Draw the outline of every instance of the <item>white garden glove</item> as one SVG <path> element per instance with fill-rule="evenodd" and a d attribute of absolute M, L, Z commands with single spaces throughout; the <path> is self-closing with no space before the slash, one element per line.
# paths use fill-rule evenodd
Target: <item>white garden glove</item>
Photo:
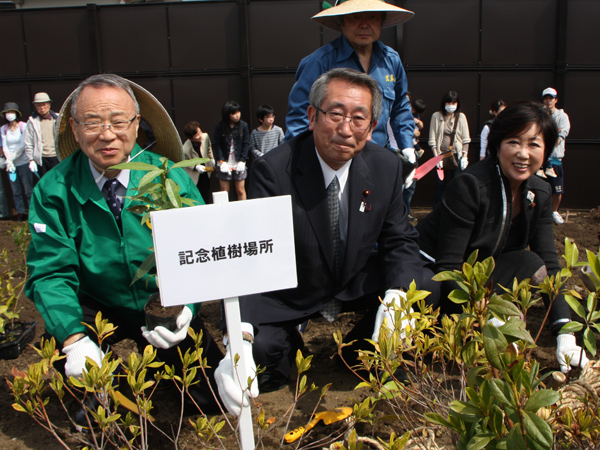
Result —
<path fill-rule="evenodd" d="M 239 161 L 236 166 L 236 171 L 239 173 L 244 172 L 246 169 L 246 163 L 243 161 Z"/>
<path fill-rule="evenodd" d="M 468 166 L 468 157 L 466 156 L 462 156 L 460 159 L 460 166 L 461 170 L 465 170 Z"/>
<path fill-rule="evenodd" d="M 437 169 L 443 169 L 443 160 L 444 159 L 440 160 L 437 164 Z"/>
<path fill-rule="evenodd" d="M 224 162 L 221 162 L 219 167 L 221 172 L 224 173 L 231 173 L 231 168 L 227 162 L 223 161 Z"/>
<path fill-rule="evenodd" d="M 491 325 L 497 328 L 502 326 L 506 323 L 503 321 L 495 317 L 491 317 L 487 322 L 487 324 Z"/>
<path fill-rule="evenodd" d="M 33 172 L 37 173 L 38 169 L 38 167 L 35 161 L 33 160 L 31 160 L 29 164 L 29 168 L 31 172 Z"/>
<path fill-rule="evenodd" d="M 390 289 L 386 291 L 382 304 L 379 307 L 376 315 L 374 331 L 373 330 L 372 340 L 378 342 L 380 334 L 380 331 L 385 319 L 387 328 L 390 330 L 389 336 L 391 332 L 395 327 L 395 311 L 401 307 L 402 301 L 406 302 L 406 294 L 400 290 Z M 404 329 L 409 325 L 414 328 L 415 321 L 407 316 L 414 312 L 410 307 L 402 319 L 401 326 L 402 332 L 400 336 L 403 339 L 405 335 Z"/>
<path fill-rule="evenodd" d="M 401 152 L 404 157 L 406 157 L 411 164 L 415 164 L 416 162 L 416 156 L 414 148 L 406 148 L 401 151 Z"/>
<path fill-rule="evenodd" d="M 584 350 L 582 353 L 582 348 L 577 345 L 575 336 L 570 334 L 559 334 L 557 337 L 557 352 L 556 352 L 561 371 L 564 373 L 568 373 L 571 369 L 566 361 L 566 357 L 569 357 L 571 366 L 584 368 L 589 361 Z"/>
<path fill-rule="evenodd" d="M 205 165 L 199 164 L 194 167 L 194 169 L 200 174 L 205 173 L 206 171 L 206 167 L 204 166 Z"/>
<path fill-rule="evenodd" d="M 153 330 L 149 331 L 145 326 L 141 327 L 142 334 L 147 341 L 156 348 L 168 349 L 178 344 L 186 338 L 189 326 L 193 316 L 191 309 L 185 305 L 176 320 L 177 329 L 173 332 L 164 327 L 160 326 L 155 327 Z"/>
<path fill-rule="evenodd" d="M 219 394 L 222 401 L 229 413 L 235 416 L 240 416 L 242 406 L 248 406 L 248 396 L 255 398 L 259 395 L 258 383 L 256 375 L 256 366 L 252 352 L 252 344 L 245 340 L 242 342 L 246 372 L 246 379 L 241 379 L 238 375 L 238 371 L 235 366 L 233 357 L 230 348 L 227 344 L 225 357 L 221 360 L 215 372 L 215 378 Z M 252 377 L 252 383 L 248 391 L 248 377 Z M 242 329 L 249 323 L 242 323 Z"/>
<path fill-rule="evenodd" d="M 7 160 L 6 165 L 6 170 L 10 173 L 14 173 L 16 172 L 16 168 L 13 162 Z"/>
<path fill-rule="evenodd" d="M 86 361 L 86 357 L 88 357 L 94 361 L 100 366 L 104 355 L 96 343 L 86 336 L 74 343 L 62 348 L 63 353 L 67 356 L 65 367 L 65 373 L 67 377 L 73 376 L 79 378 L 82 376 L 82 372 L 85 368 Z"/>

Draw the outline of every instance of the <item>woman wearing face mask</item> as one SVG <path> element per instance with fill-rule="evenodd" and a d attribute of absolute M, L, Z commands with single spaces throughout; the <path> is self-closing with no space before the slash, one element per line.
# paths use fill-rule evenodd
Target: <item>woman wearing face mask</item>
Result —
<path fill-rule="evenodd" d="M 440 111 L 435 112 L 432 117 L 430 124 L 429 141 L 428 143 L 435 157 L 441 153 L 452 152 L 454 156 L 455 165 L 449 164 L 452 162 L 451 157 L 445 159 L 439 164 L 439 168 L 443 170 L 443 178 L 441 175 L 436 186 L 434 205 L 440 202 L 446 185 L 450 181 L 463 170 L 467 168 L 468 164 L 468 151 L 470 140 L 471 142 L 466 116 L 460 110 L 460 100 L 456 91 L 447 91 L 442 98 Z"/>
<path fill-rule="evenodd" d="M 20 121 L 21 114 L 17 103 L 9 102 L 4 105 L 3 111 L 1 112 L 7 123 L 0 128 L 3 152 L 6 159 L 6 170 L 8 171 L 13 193 L 13 197 L 17 211 L 17 220 L 22 221 L 26 220 L 27 216 L 27 206 L 29 203 L 33 186 L 32 173 L 29 168 L 29 159 L 25 153 L 24 136 L 25 124 Z"/>

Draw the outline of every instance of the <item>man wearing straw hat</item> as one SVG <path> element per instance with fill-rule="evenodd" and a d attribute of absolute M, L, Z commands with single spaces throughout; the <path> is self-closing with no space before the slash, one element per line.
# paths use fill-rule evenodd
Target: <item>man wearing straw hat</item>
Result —
<path fill-rule="evenodd" d="M 378 123 L 372 134 L 372 142 L 387 147 L 388 139 L 386 127 L 389 120 L 399 148 L 404 156 L 412 163 L 416 162 L 412 140 L 414 129 L 414 122 L 407 94 L 407 79 L 400 57 L 396 51 L 378 41 L 382 28 L 400 24 L 412 18 L 414 13 L 379 0 L 343 0 L 336 6 L 328 8 L 316 15 L 312 19 L 329 28 L 342 32 L 341 36 L 302 59 L 296 74 L 296 81 L 289 95 L 288 114 L 286 118 L 286 141 L 308 129 L 307 109 L 309 104 L 308 97 L 311 86 L 318 77 L 332 68 L 347 67 L 366 73 L 376 80 L 383 95 L 383 110 Z"/>
<path fill-rule="evenodd" d="M 146 276 L 132 285 L 132 277 L 149 254 L 153 245 L 150 228 L 140 225 L 141 217 L 128 209 L 135 190 L 146 171 L 109 169 L 114 165 L 131 160 L 160 166 L 161 155 L 175 162 L 183 160 L 181 143 L 176 129 L 167 113 L 155 97 L 140 86 L 116 75 L 105 74 L 89 77 L 69 96 L 62 108 L 57 123 L 57 150 L 61 163 L 39 181 L 33 192 L 29 218 L 31 239 L 27 260 L 31 275 L 26 286 L 26 296 L 35 303 L 45 322 L 46 332 L 56 339 L 66 356 L 65 371 L 66 375 L 81 376 L 87 357 L 100 364 L 104 353 L 82 322 L 93 324 L 98 311 L 118 327 L 114 335 L 104 342 L 110 344 L 129 337 L 142 349 L 149 343 L 156 347 L 159 360 L 181 369 L 178 347 L 183 353 L 194 344 L 186 332 L 190 326 L 198 332 L 204 331 L 203 348 L 209 365 L 215 366 L 222 356 L 204 326 L 193 305 L 185 306 L 177 319 L 177 330 L 172 332 L 161 326 L 151 331 L 145 330 L 143 308 L 150 295 L 158 291 L 154 277 Z M 186 397 L 186 406 L 192 406 L 194 402 L 206 413 L 218 411 L 218 403 L 200 374 L 200 382 L 189 389 L 194 401 Z M 181 195 L 203 204 L 203 200 L 190 178 L 183 169 L 174 169 L 167 175 L 179 185 Z M 140 147 L 136 141 L 145 142 L 146 138 L 137 134 L 141 117 L 152 127 L 156 141 L 151 152 Z"/>

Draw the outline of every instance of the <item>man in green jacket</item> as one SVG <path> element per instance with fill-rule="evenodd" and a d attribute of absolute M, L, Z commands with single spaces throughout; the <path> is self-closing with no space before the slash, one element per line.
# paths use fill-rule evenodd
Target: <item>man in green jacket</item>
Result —
<path fill-rule="evenodd" d="M 131 160 L 159 165 L 160 154 L 176 162 L 182 159 L 181 141 L 171 120 L 162 106 L 151 94 L 136 84 L 118 76 L 106 74 L 93 76 L 82 82 L 66 101 L 61 113 L 57 139 L 58 154 L 62 162 L 37 184 L 33 192 L 29 216 L 31 242 L 27 260 L 31 274 L 26 286 L 26 296 L 34 301 L 45 322 L 46 331 L 57 340 L 66 356 L 65 371 L 66 375 L 81 376 L 88 356 L 100 365 L 103 353 L 82 322 L 93 324 L 98 310 L 118 328 L 107 344 L 127 338 L 133 339 L 141 349 L 150 344 L 157 348 L 159 359 L 170 365 L 182 367 L 177 348 L 183 352 L 194 345 L 187 333 L 189 326 L 204 333 L 204 356 L 214 368 L 223 356 L 205 328 L 193 305 L 186 306 L 176 320 L 178 329 L 172 332 L 161 326 L 151 331 L 145 329 L 143 308 L 150 295 L 158 291 L 154 277 L 147 276 L 131 285 L 133 276 L 148 255 L 153 244 L 150 228 L 140 225 L 141 216 L 128 210 L 134 190 L 147 172 L 109 169 L 114 165 Z M 194 402 L 205 412 L 217 412 L 218 404 L 204 379 L 190 389 Z M 202 198 L 190 178 L 183 169 L 174 169 L 168 174 L 180 187 L 180 194 L 203 204 Z M 145 141 L 137 132 L 141 116 L 152 127 L 156 140 L 151 151 L 142 149 L 136 141 Z"/>

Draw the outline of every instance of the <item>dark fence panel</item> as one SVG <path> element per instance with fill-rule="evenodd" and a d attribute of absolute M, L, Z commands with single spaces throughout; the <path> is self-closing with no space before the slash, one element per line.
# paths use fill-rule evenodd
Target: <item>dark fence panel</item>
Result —
<path fill-rule="evenodd" d="M 199 120 L 204 131 L 212 135 L 222 104 L 229 99 L 240 102 L 244 120 L 256 128 L 255 110 L 262 104 L 269 103 L 276 109 L 276 124 L 284 127 L 289 89 L 293 86 L 295 70 L 302 58 L 340 34 L 309 20 L 321 8 L 321 0 L 226 0 L 122 5 L 90 5 L 78 7 L 0 11 L 0 29 L 4 30 L 3 62 L 0 66 L 0 102 L 17 101 L 25 117 L 31 113 L 33 93 L 46 90 L 54 100 L 53 107 L 56 111 L 80 80 L 93 73 L 114 72 L 130 78 L 152 92 L 171 114 L 179 131 L 190 120 Z M 600 205 L 600 192 L 589 187 L 600 161 L 600 143 L 597 132 L 600 72 L 600 28 L 596 23 L 600 13 L 600 2 L 593 0 L 396 0 L 396 4 L 416 12 L 415 18 L 403 26 L 382 30 L 381 41 L 399 51 L 405 63 L 413 98 L 423 98 L 427 104 L 422 144 L 426 150 L 430 116 L 437 110 L 444 91 L 457 90 L 469 122 L 472 143 L 470 149 L 471 162 L 478 159 L 480 131 L 492 100 L 538 99 L 544 87 L 553 86 L 559 90 L 559 104 L 571 117 L 572 131 L 567 142 L 565 207 L 586 208 Z M 436 175 L 431 174 L 420 182 L 412 204 L 416 206 L 431 206 Z"/>
<path fill-rule="evenodd" d="M 55 78 L 67 75 L 76 75 L 90 70 L 90 59 L 89 32 L 86 11 L 80 8 L 67 8 L 63 10 L 34 10 L 23 15 L 23 27 L 25 38 L 28 70 L 28 74 L 33 77 Z"/>
<path fill-rule="evenodd" d="M 600 68 L 600 63 L 598 45 L 600 41 L 600 27 L 597 20 L 600 16 L 600 3 L 596 0 L 569 0 L 567 22 L 568 38 L 566 42 L 566 53 L 569 67 L 578 66 L 588 66 Z"/>
<path fill-rule="evenodd" d="M 321 45 L 320 26 L 308 19 L 320 11 L 318 1 L 309 1 L 291 0 L 276 2 L 269 1 L 261 2 L 251 2 L 248 7 L 250 64 L 253 71 L 261 71 L 267 69 L 295 69 L 302 58 Z"/>
<path fill-rule="evenodd" d="M 415 12 L 415 17 L 406 23 L 406 44 L 404 62 L 410 66 L 429 66 L 450 67 L 472 65 L 476 66 L 479 61 L 478 45 L 479 39 L 479 0 L 461 0 L 457 1 L 437 0 L 411 0 L 405 2 L 406 8 Z"/>
<path fill-rule="evenodd" d="M 3 43 L 2 48 L 3 57 L 2 55 L 3 62 L 0 66 L 0 73 L 3 79 L 11 77 L 21 77 L 28 73 L 26 56 L 23 32 L 23 28 L 20 15 L 12 14 L 4 14 L 5 10 L 0 16 L 0 30 L 2 30 Z"/>
<path fill-rule="evenodd" d="M 168 72 L 170 68 L 169 34 L 168 25 L 165 14 L 169 10 L 163 5 L 152 5 L 140 9 L 137 5 L 125 5 L 117 8 L 99 8 L 99 43 L 102 66 L 99 70 L 116 73 L 139 73 Z"/>
<path fill-rule="evenodd" d="M 514 67 L 540 65 L 552 65 L 555 60 L 557 11 L 556 2 L 544 0 L 487 0 L 482 2 L 482 52 L 481 61 L 483 66 L 493 66 L 504 65 Z"/>
<path fill-rule="evenodd" d="M 172 54 L 172 72 L 191 72 L 204 73 L 229 71 L 238 72 L 240 65 L 240 51 L 238 6 L 233 2 L 204 3 L 200 4 L 187 2 L 180 5 L 169 5 L 170 50 Z"/>

